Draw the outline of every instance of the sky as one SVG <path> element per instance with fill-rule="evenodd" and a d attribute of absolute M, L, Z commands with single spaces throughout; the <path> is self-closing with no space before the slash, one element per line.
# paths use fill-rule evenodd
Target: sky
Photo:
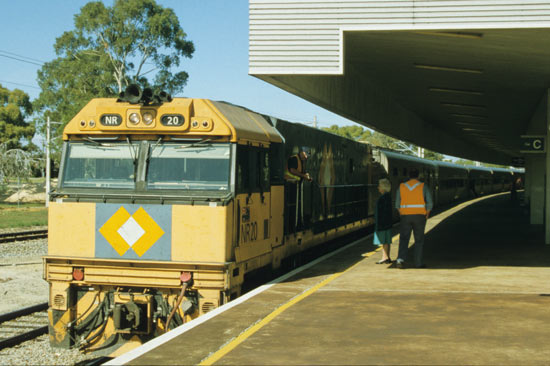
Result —
<path fill-rule="evenodd" d="M 356 124 L 252 76 L 248 75 L 248 0 L 157 0 L 158 4 L 174 10 L 187 37 L 195 46 L 195 51 L 191 59 L 184 58 L 180 64 L 180 69 L 189 72 L 189 81 L 180 96 L 221 100 L 246 107 L 257 112 L 295 122 L 310 123 L 316 118 L 319 127 L 328 127 L 334 124 L 342 126 Z M 82 0 L 0 0 L 2 27 L 0 34 L 0 85 L 11 90 L 18 88 L 26 92 L 33 101 L 41 92 L 35 79 L 42 63 L 52 61 L 56 56 L 53 47 L 56 39 L 66 32 L 74 29 L 74 17 L 88 1 Z M 112 5 L 112 0 L 104 0 L 105 5 Z"/>

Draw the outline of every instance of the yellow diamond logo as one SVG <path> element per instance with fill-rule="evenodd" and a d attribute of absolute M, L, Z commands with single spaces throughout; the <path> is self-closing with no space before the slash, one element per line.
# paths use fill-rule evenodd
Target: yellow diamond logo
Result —
<path fill-rule="evenodd" d="M 124 207 L 120 207 L 115 213 L 99 230 L 100 232 L 120 256 L 124 255 L 130 248 L 140 257 L 156 243 L 165 233 L 162 229 L 141 206 L 132 216 Z"/>

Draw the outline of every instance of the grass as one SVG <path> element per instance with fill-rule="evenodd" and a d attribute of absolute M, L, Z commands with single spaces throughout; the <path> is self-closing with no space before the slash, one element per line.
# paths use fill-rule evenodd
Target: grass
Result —
<path fill-rule="evenodd" d="M 0 229 L 13 228 L 22 228 L 34 226 L 46 226 L 48 222 L 48 211 L 43 202 L 23 203 L 10 203 L 4 200 L 14 193 L 20 188 L 22 188 L 36 192 L 44 191 L 44 178 L 30 178 L 29 180 L 18 184 L 12 180 L 8 184 L 4 184 L 3 190 L 0 190 Z"/>
<path fill-rule="evenodd" d="M 46 207 L 42 204 L 29 203 L 21 204 L 18 208 L 16 204 L 12 204 L 0 203 L 0 229 L 13 228 L 21 228 L 35 226 L 46 226 L 48 221 L 48 212 Z"/>

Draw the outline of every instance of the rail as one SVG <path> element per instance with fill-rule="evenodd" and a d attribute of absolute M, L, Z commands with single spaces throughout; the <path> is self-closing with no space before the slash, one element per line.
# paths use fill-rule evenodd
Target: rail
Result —
<path fill-rule="evenodd" d="M 35 239 L 47 238 L 48 234 L 48 229 L 40 229 L 38 230 L 32 230 L 13 232 L 8 232 L 0 233 L 0 243 L 3 243 L 19 241 Z"/>
<path fill-rule="evenodd" d="M 25 324 L 23 327 L 10 325 L 9 322 L 14 321 L 25 316 L 32 316 L 33 314 L 40 313 L 48 309 L 48 303 L 46 302 L 0 315 L 0 329 L 1 333 L 11 333 L 10 329 L 16 328 L 17 329 L 29 327 Z M 0 350 L 6 348 L 15 346 L 25 341 L 36 338 L 48 332 L 48 325 L 35 327 L 30 330 L 8 337 L 0 339 Z M 40 323 L 40 319 L 35 322 Z"/>

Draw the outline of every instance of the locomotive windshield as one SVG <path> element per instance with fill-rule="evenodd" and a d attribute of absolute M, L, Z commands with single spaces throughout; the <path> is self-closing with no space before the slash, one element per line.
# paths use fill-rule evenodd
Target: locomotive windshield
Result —
<path fill-rule="evenodd" d="M 183 191 L 215 191 L 226 192 L 230 190 L 231 147 L 229 143 L 211 143 L 201 142 L 188 144 L 176 143 L 163 143 L 152 141 L 111 141 L 107 143 L 96 141 L 85 142 L 68 142 L 66 149 L 61 186 L 65 188 L 100 189 L 116 189 L 138 191 L 176 190 Z"/>
<path fill-rule="evenodd" d="M 150 146 L 147 180 L 147 189 L 208 190 L 215 190 L 224 191 L 229 190 L 230 164 L 230 144 L 216 144 L 204 143 L 202 144 L 166 144 L 155 146 L 154 144 Z"/>
<path fill-rule="evenodd" d="M 134 164 L 137 154 L 134 147 L 128 144 L 113 144 L 71 143 L 67 149 L 67 158 L 65 164 L 63 180 L 63 187 L 88 188 L 110 188 L 133 189 L 135 185 L 134 174 L 135 176 Z"/>

